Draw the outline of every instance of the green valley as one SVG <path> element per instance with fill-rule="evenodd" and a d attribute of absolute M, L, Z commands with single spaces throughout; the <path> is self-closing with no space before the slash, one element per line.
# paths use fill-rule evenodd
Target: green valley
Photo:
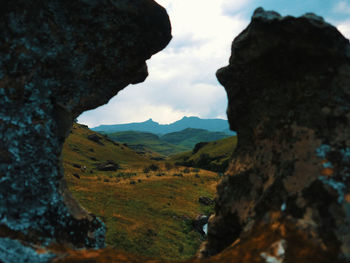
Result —
<path fill-rule="evenodd" d="M 195 218 L 202 213 L 208 215 L 213 212 L 213 205 L 206 205 L 199 202 L 200 197 L 214 198 L 219 177 L 217 173 L 202 169 L 185 167 L 180 165 L 175 165 L 170 159 L 165 161 L 157 161 L 150 159 L 159 156 L 150 150 L 146 153 L 138 153 L 123 143 L 117 142 L 106 136 L 94 132 L 82 125 L 74 124 L 72 131 L 65 143 L 62 156 L 66 182 L 74 197 L 79 201 L 82 206 L 102 219 L 107 226 L 106 245 L 122 249 L 130 253 L 146 256 L 158 256 L 163 259 L 174 260 L 184 260 L 194 256 L 204 238 L 201 234 L 194 230 L 193 223 Z M 157 140 L 153 135 L 147 135 L 149 140 Z"/>
<path fill-rule="evenodd" d="M 127 143 L 129 147 L 133 148 L 136 151 L 141 153 L 144 152 L 148 152 L 152 151 L 165 156 L 175 153 L 187 151 L 189 148 L 182 146 L 169 143 L 163 140 L 158 136 L 154 134 L 146 132 L 134 131 L 123 131 L 125 132 L 106 133 L 102 133 L 107 135 L 107 136 L 115 141 L 123 143 Z"/>
<path fill-rule="evenodd" d="M 101 133 L 106 135 L 110 138 L 117 142 L 127 143 L 129 147 L 130 147 L 139 152 L 143 152 L 152 151 L 157 153 L 161 155 L 167 156 L 173 154 L 187 151 L 191 150 L 197 143 L 202 142 L 208 142 L 218 140 L 230 136 L 223 132 L 217 132 L 209 131 L 202 129 L 187 128 L 183 130 L 175 132 L 169 133 L 159 136 L 155 134 L 147 132 L 135 131 L 129 131 L 115 132 L 111 133 L 101 132 Z"/>
<path fill-rule="evenodd" d="M 211 142 L 202 142 L 197 144 L 192 151 L 176 154 L 169 157 L 169 159 L 178 164 L 192 167 L 196 167 L 213 171 L 224 172 L 226 169 L 237 144 L 237 136 L 231 136 L 223 139 Z"/>

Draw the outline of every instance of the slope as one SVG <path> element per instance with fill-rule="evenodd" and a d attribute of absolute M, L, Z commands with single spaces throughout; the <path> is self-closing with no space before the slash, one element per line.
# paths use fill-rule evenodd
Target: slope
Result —
<path fill-rule="evenodd" d="M 129 147 L 139 152 L 146 152 L 149 150 L 153 151 L 165 156 L 176 153 L 181 152 L 188 150 L 189 149 L 185 147 L 180 145 L 175 145 L 162 140 L 156 135 L 151 133 L 146 132 L 130 131 L 126 131 L 124 132 L 106 133 L 110 138 L 117 142 L 127 143 Z"/>
<path fill-rule="evenodd" d="M 113 161 L 123 168 L 124 166 L 131 167 L 142 167 L 150 162 L 149 157 L 154 156 L 151 154 L 145 156 L 136 153 L 136 152 L 125 145 L 117 143 L 102 135 L 92 131 L 85 126 L 78 124 L 74 124 L 71 132 L 64 145 L 62 154 L 63 156 L 63 165 L 66 173 L 82 173 L 82 169 L 79 167 L 86 167 L 85 170 L 94 173 L 99 166 L 109 161 Z"/>
<path fill-rule="evenodd" d="M 224 172 L 227 168 L 230 159 L 234 151 L 237 144 L 237 136 L 232 136 L 217 141 L 209 142 L 202 142 L 197 144 L 192 151 L 176 154 L 169 157 L 169 161 L 170 160 L 178 164 L 192 167 L 196 167 L 213 171 L 220 172 Z"/>
<path fill-rule="evenodd" d="M 83 207 L 103 220 L 107 227 L 106 240 L 107 245 L 135 254 L 146 256 L 156 256 L 169 260 L 184 260 L 194 256 L 204 238 L 194 230 L 192 224 L 194 218 L 199 214 L 209 214 L 213 211 L 213 207 L 204 205 L 198 202 L 199 197 L 203 196 L 214 198 L 218 174 L 204 170 L 175 166 L 170 162 L 157 162 L 139 154 L 122 144 L 111 141 L 109 138 L 90 130 L 85 126 L 74 124 L 72 132 L 65 142 L 63 153 L 63 163 L 65 170 L 65 179 L 70 190 Z M 104 171 L 99 170 L 99 164 L 107 163 L 112 161 L 120 166 L 116 170 Z"/>
<path fill-rule="evenodd" d="M 169 133 L 162 136 L 159 138 L 162 140 L 172 144 L 184 146 L 189 150 L 193 148 L 196 144 L 203 141 L 208 142 L 218 140 L 228 137 L 230 136 L 222 132 L 212 132 L 202 129 L 198 129 L 188 128 L 178 132 Z"/>

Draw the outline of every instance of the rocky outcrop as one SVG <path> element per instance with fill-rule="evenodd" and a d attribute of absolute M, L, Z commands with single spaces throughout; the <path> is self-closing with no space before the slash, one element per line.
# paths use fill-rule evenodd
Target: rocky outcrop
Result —
<path fill-rule="evenodd" d="M 298 18 L 281 16 L 274 12 L 267 12 L 260 8 L 255 11 L 250 24 L 233 42 L 229 65 L 217 71 L 217 78 L 227 91 L 229 103 L 227 113 L 231 128 L 238 132 L 238 145 L 234 157 L 224 178 L 218 187 L 215 214 L 209 219 L 208 240 L 201 252 L 202 256 L 218 255 L 212 259 L 218 262 L 249 262 L 337 262 L 350 261 L 350 42 L 340 34 L 337 29 L 314 14 L 307 14 Z"/>
<path fill-rule="evenodd" d="M 107 162 L 103 163 L 97 165 L 97 170 L 102 171 L 116 171 L 120 168 L 119 164 L 116 163 L 112 160 L 108 160 Z"/>
<path fill-rule="evenodd" d="M 101 141 L 102 138 L 96 134 L 91 134 L 87 136 L 88 139 L 98 144 L 103 145 L 104 145 Z"/>
<path fill-rule="evenodd" d="M 5 262 L 17 262 L 18 254 L 24 253 L 21 262 L 41 262 L 50 257 L 46 254 L 36 253 L 37 249 L 25 247 L 23 242 L 26 241 L 27 246 L 47 245 L 55 243 L 66 244 L 75 248 L 88 247 L 103 247 L 105 227 L 101 221 L 81 208 L 71 196 L 62 180 L 63 172 L 60 163 L 60 156 L 63 142 L 70 130 L 73 120 L 84 111 L 96 107 L 105 103 L 127 85 L 142 82 L 147 76 L 146 60 L 165 47 L 171 38 L 169 20 L 165 10 L 151 0 L 95 1 L 91 0 L 61 1 L 39 1 L 19 0 L 0 3 L 0 28 L 1 32 L 0 49 L 0 227 L 0 259 Z"/>
<path fill-rule="evenodd" d="M 276 13 L 257 9 L 250 25 L 234 41 L 229 65 L 217 72 L 218 78 L 227 91 L 229 100 L 228 117 L 232 129 L 238 131 L 239 141 L 235 155 L 225 176 L 218 188 L 215 213 L 209 220 L 208 239 L 201 252 L 202 257 L 213 256 L 206 262 L 345 262 L 350 260 L 350 43 L 333 27 L 315 15 L 308 14 L 298 18 L 280 16 Z M 165 11 L 151 0 L 95 1 L 91 0 L 61 1 L 30 1 L 18 0 L 0 4 L 0 26 L 2 34 L 0 50 L 0 259 L 5 262 L 46 262 L 57 255 L 53 262 L 109 262 L 113 259 L 119 262 L 155 262 L 118 252 L 110 248 L 102 250 L 76 250 L 76 248 L 104 247 L 104 227 L 101 221 L 81 208 L 72 197 L 64 184 L 60 156 L 63 142 L 75 118 L 83 111 L 103 104 L 128 84 L 143 81 L 147 75 L 146 60 L 165 46 L 171 38 L 169 21 Z M 51 245 L 49 251 L 40 248 Z"/>

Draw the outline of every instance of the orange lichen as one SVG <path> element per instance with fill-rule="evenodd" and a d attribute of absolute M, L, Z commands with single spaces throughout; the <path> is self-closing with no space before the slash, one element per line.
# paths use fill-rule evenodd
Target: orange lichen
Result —
<path fill-rule="evenodd" d="M 350 203 L 350 194 L 346 194 L 344 198 L 346 202 Z"/>
<path fill-rule="evenodd" d="M 333 169 L 329 168 L 324 168 L 323 170 L 322 168 L 321 174 L 324 176 L 332 176 L 334 172 Z"/>
<path fill-rule="evenodd" d="M 189 263 L 203 263 L 218 262 L 223 263 L 227 262 L 234 263 L 264 263 L 266 261 L 262 255 L 270 255 L 272 248 L 282 240 L 284 243 L 284 248 L 283 257 L 286 262 L 293 262 L 304 263 L 315 262 L 322 263 L 335 262 L 331 260 L 335 257 L 337 251 L 331 247 L 323 248 L 321 243 L 317 241 L 317 238 L 310 236 L 300 229 L 292 222 L 280 218 L 278 223 L 271 221 L 265 224 L 260 224 L 253 228 L 240 239 L 217 255 L 206 259 L 191 259 L 184 262 Z M 100 263 L 115 262 L 152 263 L 169 262 L 162 260 L 144 258 L 127 253 L 111 248 L 96 250 L 75 250 L 61 247 L 58 251 L 52 251 L 59 256 L 51 262 L 56 263 L 68 262 L 75 263 L 81 262 Z M 350 193 L 348 198 L 350 199 Z"/>

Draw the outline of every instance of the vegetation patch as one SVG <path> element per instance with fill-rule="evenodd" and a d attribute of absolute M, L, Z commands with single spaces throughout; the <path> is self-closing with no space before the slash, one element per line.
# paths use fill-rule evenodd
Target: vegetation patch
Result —
<path fill-rule="evenodd" d="M 199 143 L 195 146 L 193 151 L 190 151 L 173 155 L 168 158 L 176 164 L 191 167 L 195 167 L 213 171 L 218 172 L 223 172 L 228 168 L 229 162 L 237 144 L 237 136 L 233 136 L 220 140 L 212 142 Z"/>

